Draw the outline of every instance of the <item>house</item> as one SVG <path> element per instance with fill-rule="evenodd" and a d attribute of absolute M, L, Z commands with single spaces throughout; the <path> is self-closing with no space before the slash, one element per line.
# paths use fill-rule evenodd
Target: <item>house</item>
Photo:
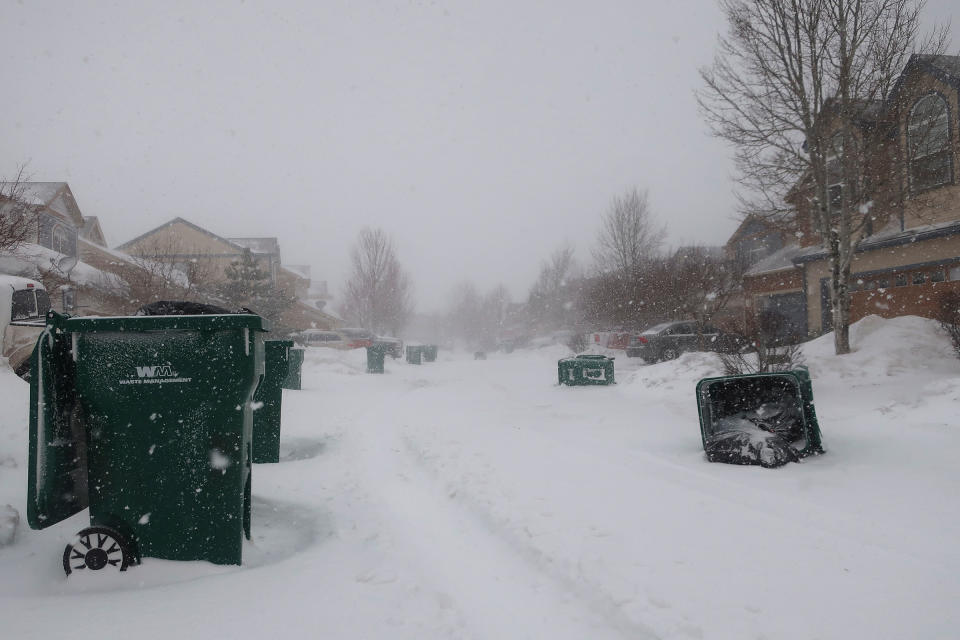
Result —
<path fill-rule="evenodd" d="M 68 257 L 76 257 L 78 232 L 84 223 L 83 217 L 67 182 L 27 182 L 18 184 L 3 182 L 0 186 L 3 193 L 8 193 L 11 188 L 16 188 L 21 199 L 30 206 L 37 218 L 31 243 L 51 250 Z"/>
<path fill-rule="evenodd" d="M 207 285 L 226 279 L 226 269 L 248 250 L 261 269 L 268 273 L 274 285 L 294 295 L 298 300 L 281 316 L 284 326 L 297 329 L 315 328 L 330 329 L 338 325 L 337 319 L 306 302 L 311 279 L 300 270 L 282 266 L 279 241 L 274 237 L 222 237 L 180 217 L 177 217 L 117 247 L 118 249 L 147 260 L 174 265 L 185 274 L 190 286 Z"/>
<path fill-rule="evenodd" d="M 83 215 L 67 182 L 24 182 L 19 184 L 3 183 L 0 190 L 10 195 L 11 191 L 28 206 L 36 221 L 28 242 L 13 252 L 0 256 L 0 271 L 41 280 L 50 295 L 53 309 L 91 315 L 121 315 L 133 312 L 140 305 L 134 289 L 149 276 L 153 279 L 153 290 L 161 290 L 146 264 L 122 252 L 108 249 L 98 217 Z M 175 281 L 170 288 L 180 290 Z"/>
<path fill-rule="evenodd" d="M 194 280 L 217 281 L 225 278 L 225 270 L 232 262 L 240 259 L 246 247 L 211 232 L 181 217 L 177 217 L 116 247 L 116 249 L 137 257 L 172 264 Z M 252 250 L 253 255 L 263 269 L 273 275 L 275 262 L 279 262 L 278 248 L 276 256 L 270 253 L 260 254 Z"/>
<path fill-rule="evenodd" d="M 936 317 L 944 294 L 960 290 L 960 92 L 960 57 L 913 55 L 884 102 L 864 105 L 856 136 L 872 136 L 883 151 L 870 159 L 869 175 L 885 176 L 873 184 L 869 225 L 851 263 L 851 323 L 871 313 L 886 317 L 905 315 Z M 829 289 L 830 263 L 812 221 L 810 198 L 803 195 L 807 186 L 802 180 L 791 193 L 790 201 L 796 208 L 796 238 L 758 260 L 747 270 L 743 284 L 747 304 L 754 312 L 764 310 L 778 313 L 783 321 L 784 333 L 796 336 L 817 335 L 832 329 Z M 844 185 L 839 182 L 830 189 L 831 201 L 840 196 Z"/>
<path fill-rule="evenodd" d="M 265 270 L 270 274 L 271 280 L 274 284 L 278 284 L 279 274 L 281 263 L 279 242 L 276 237 L 268 237 L 258 238 L 228 238 L 229 241 L 239 246 L 250 250 L 254 257 L 263 264 Z"/>
<path fill-rule="evenodd" d="M 748 268 L 796 241 L 796 219 L 793 212 L 764 216 L 753 213 L 745 217 L 724 246 L 724 255 L 727 260 L 739 262 Z"/>

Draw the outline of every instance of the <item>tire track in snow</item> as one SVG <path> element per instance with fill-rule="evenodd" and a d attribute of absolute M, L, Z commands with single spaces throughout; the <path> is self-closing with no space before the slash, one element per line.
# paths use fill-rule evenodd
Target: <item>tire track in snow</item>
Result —
<path fill-rule="evenodd" d="M 404 549 L 422 559 L 427 579 L 437 581 L 432 586 L 446 589 L 452 603 L 480 638 L 495 640 L 501 638 L 542 638 L 580 640 L 584 638 L 628 638 L 640 640 L 658 637 L 652 630 L 627 618 L 613 602 L 589 593 L 595 586 L 581 583 L 549 567 L 550 559 L 538 554 L 531 548 L 523 548 L 497 528 L 496 523 L 453 500 L 410 450 L 402 437 L 390 429 L 365 433 L 361 441 L 356 442 L 358 470 L 370 499 L 379 502 L 389 528 Z"/>
<path fill-rule="evenodd" d="M 629 638 L 660 638 L 652 628 L 636 621 L 623 612 L 622 607 L 642 598 L 639 593 L 628 599 L 619 599 L 610 593 L 600 584 L 587 578 L 580 567 L 576 575 L 564 570 L 565 561 L 552 557 L 541 549 L 515 533 L 504 528 L 503 523 L 463 486 L 443 490 L 452 503 L 450 508 L 458 508 L 468 513 L 488 535 L 494 536 L 508 547 L 533 570 L 549 579 L 565 592 L 576 596 L 581 604 L 605 620 L 608 625 Z M 416 462 L 423 474 L 429 475 L 431 482 L 439 484 L 442 480 L 409 434 L 404 434 L 402 438 L 407 455 Z M 681 629 L 691 627 L 684 621 L 670 625 Z"/>

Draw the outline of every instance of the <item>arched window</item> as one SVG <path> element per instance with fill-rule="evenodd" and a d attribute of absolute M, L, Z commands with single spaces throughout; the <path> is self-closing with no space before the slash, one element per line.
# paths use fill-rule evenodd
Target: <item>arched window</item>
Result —
<path fill-rule="evenodd" d="M 68 236 L 66 231 L 62 225 L 55 225 L 51 233 L 51 248 L 56 251 L 63 254 L 67 254 L 69 251 Z"/>
<path fill-rule="evenodd" d="M 948 105 L 946 100 L 938 94 L 930 94 L 918 100 L 911 109 L 907 130 L 910 163 L 909 167 L 910 191 L 916 192 L 952 182 L 952 159 Z"/>

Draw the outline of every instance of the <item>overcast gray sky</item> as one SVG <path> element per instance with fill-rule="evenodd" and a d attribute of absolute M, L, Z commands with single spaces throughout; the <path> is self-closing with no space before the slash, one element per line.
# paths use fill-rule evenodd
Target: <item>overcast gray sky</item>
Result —
<path fill-rule="evenodd" d="M 654 211 L 668 224 L 670 244 L 722 244 L 735 226 L 729 149 L 707 135 L 691 93 L 698 84 L 697 68 L 710 62 L 722 20 L 714 0 L 560 2 L 532 1 L 421 2 L 417 0 L 268 2 L 4 2 L 0 33 L 4 86 L 0 131 L 0 175 L 10 176 L 25 161 L 34 180 L 68 181 L 85 215 L 96 215 L 114 246 L 179 215 L 222 236 L 278 236 L 285 263 L 305 263 L 337 293 L 347 270 L 349 248 L 362 225 L 382 227 L 394 236 L 402 262 L 412 274 L 420 310 L 436 310 L 456 282 L 469 278 L 484 290 L 503 281 L 518 300 L 524 297 L 545 256 L 568 241 L 584 264 L 609 198 L 632 186 L 649 188 Z M 930 0 L 927 16 L 960 24 L 960 2 Z"/>

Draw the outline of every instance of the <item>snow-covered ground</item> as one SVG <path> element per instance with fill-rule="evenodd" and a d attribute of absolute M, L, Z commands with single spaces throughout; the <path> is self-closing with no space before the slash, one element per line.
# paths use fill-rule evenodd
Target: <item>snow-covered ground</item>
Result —
<path fill-rule="evenodd" d="M 960 627 L 960 494 L 958 401 L 960 397 L 960 364 L 934 323 L 916 318 L 866 319 L 852 329 L 855 354 L 833 357 L 831 335 L 805 347 L 827 454 L 774 470 L 706 463 L 702 453 L 694 394 L 696 380 L 721 372 L 715 356 L 695 353 L 652 367 L 619 356 L 616 387 L 558 388 L 555 361 L 568 354 L 558 346 L 472 360 L 472 354 L 441 352 L 437 363 L 415 366 L 388 359 L 386 375 L 365 375 L 363 351 L 309 350 L 303 372 L 304 390 L 284 392 L 282 463 L 254 467 L 254 540 L 245 547 L 244 567 L 148 560 L 122 575 L 63 577 L 59 556 L 69 536 L 87 524 L 85 513 L 40 533 L 19 525 L 13 545 L 0 548 L 0 638 L 231 638 L 500 639 L 707 638 L 957 638 Z M 27 387 L 6 370 L 0 372 L 4 414 L 0 419 L 0 515 L 6 502 L 25 514 Z"/>

